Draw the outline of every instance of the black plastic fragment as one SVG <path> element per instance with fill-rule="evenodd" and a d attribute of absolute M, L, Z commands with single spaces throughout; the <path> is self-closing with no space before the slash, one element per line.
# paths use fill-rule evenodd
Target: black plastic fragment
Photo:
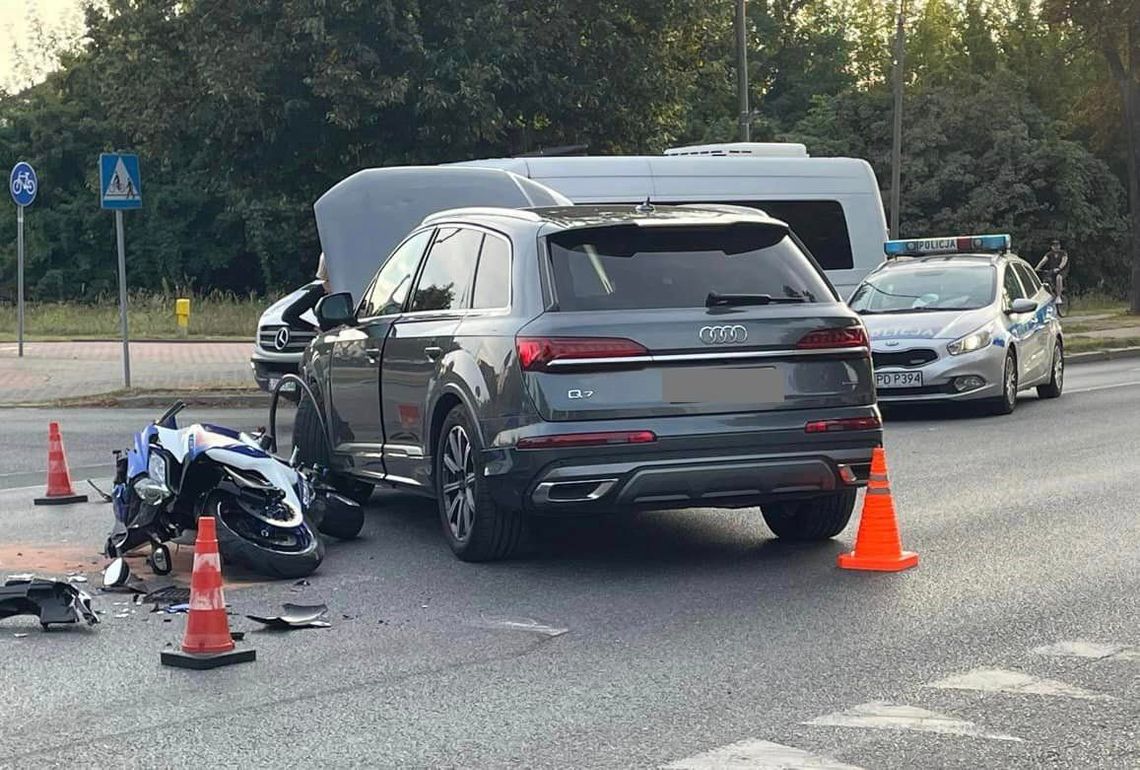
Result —
<path fill-rule="evenodd" d="M 50 624 L 71 624 L 84 622 L 91 626 L 100 621 L 91 606 L 91 597 L 74 585 L 67 582 L 29 576 L 9 577 L 0 588 L 0 620 L 18 615 L 32 615 L 38 617 L 45 630 Z"/>
<path fill-rule="evenodd" d="M 286 630 L 306 628 L 326 628 L 332 625 L 323 619 L 328 613 L 328 607 L 324 604 L 316 605 L 299 605 L 285 602 L 282 606 L 282 612 L 276 616 L 264 616 L 246 615 L 247 618 L 263 624 L 272 629 Z"/>

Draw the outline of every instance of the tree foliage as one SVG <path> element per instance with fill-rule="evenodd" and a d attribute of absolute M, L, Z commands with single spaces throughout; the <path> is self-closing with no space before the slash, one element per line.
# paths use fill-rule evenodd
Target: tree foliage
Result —
<path fill-rule="evenodd" d="M 585 143 L 592 153 L 656 153 L 675 143 L 736 139 L 733 0 L 274 0 L 106 0 L 88 9 L 83 45 L 62 55 L 57 71 L 30 89 L 0 99 L 0 156 L 31 160 L 42 178 L 40 196 L 28 217 L 29 293 L 42 298 L 90 297 L 113 292 L 116 282 L 112 219 L 97 207 L 96 155 L 111 149 L 135 150 L 141 155 L 145 208 L 127 216 L 130 284 L 269 292 L 298 283 L 314 270 L 318 249 L 311 204 L 331 185 L 363 167 L 441 162 L 520 153 L 548 146 Z M 1127 263 L 1125 131 L 1119 129 L 1121 104 L 1105 61 L 1076 16 L 1044 15 L 1033 0 L 927 0 L 918 3 L 910 24 L 902 221 L 907 234 L 1008 228 L 1030 252 L 1059 234 L 1075 258 L 1075 277 L 1084 287 L 1119 286 Z M 754 139 L 786 137 L 806 142 L 813 155 L 840 153 L 869 158 L 886 187 L 891 115 L 889 84 L 894 4 L 883 0 L 752 0 L 747 6 Z M 14 244 L 0 240 L 0 296 L 15 284 Z"/>

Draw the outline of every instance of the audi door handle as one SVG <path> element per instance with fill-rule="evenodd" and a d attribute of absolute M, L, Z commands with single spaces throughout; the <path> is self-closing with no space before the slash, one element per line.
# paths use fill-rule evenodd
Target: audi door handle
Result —
<path fill-rule="evenodd" d="M 443 351 L 441 347 L 435 346 L 425 347 L 424 352 L 428 359 L 432 361 L 437 361 L 442 357 Z"/>
<path fill-rule="evenodd" d="M 369 348 L 364 351 L 370 363 L 375 364 L 378 362 L 381 352 L 380 348 Z"/>

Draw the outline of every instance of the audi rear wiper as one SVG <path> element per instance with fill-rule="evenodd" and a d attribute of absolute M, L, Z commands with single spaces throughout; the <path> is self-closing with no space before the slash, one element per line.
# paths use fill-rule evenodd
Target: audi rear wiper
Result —
<path fill-rule="evenodd" d="M 708 294 L 705 304 L 708 308 L 717 307 L 756 305 L 803 303 L 809 301 L 804 297 L 800 296 L 790 297 L 774 297 L 768 294 L 721 294 L 714 291 Z"/>

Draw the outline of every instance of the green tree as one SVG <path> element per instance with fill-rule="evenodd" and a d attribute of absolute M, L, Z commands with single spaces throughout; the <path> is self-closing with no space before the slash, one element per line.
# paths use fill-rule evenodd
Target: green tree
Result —
<path fill-rule="evenodd" d="M 907 99 L 902 176 L 902 236 L 916 236 L 991 231 L 1010 232 L 1018 249 L 1029 258 L 1043 251 L 1054 236 L 1081 246 L 1074 262 L 1073 277 L 1076 288 L 1113 291 L 1105 276 L 1119 275 L 1125 268 L 1126 225 L 1124 191 L 1109 167 L 1079 144 L 1061 137 L 1058 124 L 1036 107 L 1015 80 L 1007 74 L 990 77 L 957 78 L 954 83 L 929 86 Z M 813 154 L 835 154 L 869 159 L 881 181 L 889 178 L 890 126 L 890 93 L 884 88 L 821 99 L 808 117 L 787 138 L 805 142 Z"/>
<path fill-rule="evenodd" d="M 1126 161 L 1131 217 L 1131 311 L 1140 314 L 1140 0 L 1046 0 L 1046 7 L 1054 19 L 1071 24 L 1089 45 L 1101 51 L 1113 80 L 1118 88 L 1127 147 Z"/>

